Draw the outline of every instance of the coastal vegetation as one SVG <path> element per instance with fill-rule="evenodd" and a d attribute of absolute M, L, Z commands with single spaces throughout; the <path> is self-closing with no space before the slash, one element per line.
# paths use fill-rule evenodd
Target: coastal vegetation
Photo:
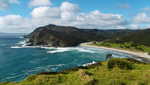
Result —
<path fill-rule="evenodd" d="M 150 53 L 150 46 L 143 45 L 131 42 L 129 42 L 117 43 L 105 41 L 103 42 L 94 42 L 93 45 L 102 46 L 109 47 L 122 49 L 136 51 L 140 51 Z"/>
<path fill-rule="evenodd" d="M 149 54 L 150 54 L 150 38 L 149 33 L 150 35 L 150 29 L 146 29 L 144 30 L 138 30 L 135 32 L 128 33 L 127 35 L 125 34 L 124 34 L 120 36 L 116 36 L 110 39 L 104 40 L 100 42 L 95 42 L 92 44 L 99 46 L 104 46 L 109 47 L 122 49 L 134 51 L 140 51 L 145 52 Z"/>
<path fill-rule="evenodd" d="M 96 64 L 85 67 L 80 67 L 56 73 L 41 73 L 37 75 L 33 75 L 24 80 L 20 82 L 10 82 L 0 83 L 0 85 L 150 85 L 150 64 L 146 64 L 130 59 L 125 59 L 115 58 L 113 59 L 109 59 L 108 61 L 97 63 Z"/>

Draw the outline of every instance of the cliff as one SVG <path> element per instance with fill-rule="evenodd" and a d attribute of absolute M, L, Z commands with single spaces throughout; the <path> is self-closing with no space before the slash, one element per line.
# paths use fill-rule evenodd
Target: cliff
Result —
<path fill-rule="evenodd" d="M 27 36 L 29 39 L 30 46 L 31 44 L 32 46 L 39 45 L 52 46 L 59 47 L 63 47 L 76 46 L 81 43 L 85 42 L 94 41 L 100 41 L 111 38 L 115 36 L 121 35 L 122 33 L 127 34 L 133 31 L 129 30 L 105 30 L 89 29 L 79 29 L 75 27 L 65 26 L 58 26 L 50 24 L 50 25 L 45 26 L 41 27 L 40 27 L 35 30 L 30 34 Z"/>

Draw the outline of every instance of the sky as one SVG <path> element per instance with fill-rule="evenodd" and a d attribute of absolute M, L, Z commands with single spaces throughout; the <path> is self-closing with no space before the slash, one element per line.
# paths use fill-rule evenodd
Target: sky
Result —
<path fill-rule="evenodd" d="M 38 27 L 47 25 L 49 24 L 53 24 L 67 26 L 73 26 L 84 29 L 141 29 L 150 28 L 150 0 L 0 0 L 0 32 L 15 33 L 29 33 L 31 32 Z"/>

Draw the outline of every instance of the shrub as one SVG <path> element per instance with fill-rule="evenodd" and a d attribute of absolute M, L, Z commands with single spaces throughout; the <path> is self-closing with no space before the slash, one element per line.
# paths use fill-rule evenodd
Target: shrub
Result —
<path fill-rule="evenodd" d="M 148 55 L 150 55 L 150 52 L 148 52 Z"/>
<path fill-rule="evenodd" d="M 103 42 L 100 44 L 104 46 L 109 46 L 110 48 L 111 44 L 112 43 Z"/>
<path fill-rule="evenodd" d="M 93 79 L 86 84 L 84 85 L 98 85 L 98 80 L 97 79 Z"/>
<path fill-rule="evenodd" d="M 123 80 L 111 80 L 109 85 L 127 85 L 127 82 Z"/>
<path fill-rule="evenodd" d="M 118 58 L 114 58 L 109 60 L 107 65 L 108 69 L 113 69 L 115 67 L 119 67 L 117 68 L 129 70 L 134 69 L 134 64 L 125 59 Z"/>
<path fill-rule="evenodd" d="M 143 45 L 140 45 L 136 46 L 136 50 L 137 49 L 141 51 L 144 51 L 145 46 Z"/>
<path fill-rule="evenodd" d="M 131 58 L 126 59 L 130 62 L 140 64 L 146 64 L 146 63 L 136 60 L 132 58 Z"/>

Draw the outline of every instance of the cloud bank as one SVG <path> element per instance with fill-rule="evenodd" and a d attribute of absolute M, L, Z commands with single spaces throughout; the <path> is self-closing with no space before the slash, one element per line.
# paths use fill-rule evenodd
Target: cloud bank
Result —
<path fill-rule="evenodd" d="M 134 17 L 133 22 L 134 23 L 130 23 L 130 21 L 126 20 L 123 15 L 110 13 L 104 13 L 98 10 L 94 10 L 87 13 L 82 12 L 77 4 L 75 4 L 68 2 L 64 2 L 59 6 L 53 7 L 55 6 L 50 6 L 53 4 L 48 0 L 31 0 L 29 4 L 30 6 L 34 7 L 30 14 L 31 18 L 30 16 L 29 18 L 18 15 L 12 15 L 0 16 L 0 31 L 3 32 L 30 32 L 34 30 L 36 28 L 40 26 L 43 26 L 48 24 L 52 24 L 68 26 L 75 26 L 80 28 L 95 29 L 123 29 L 128 28 L 137 29 L 140 27 L 136 24 L 141 23 L 150 23 L 150 17 L 143 13 L 138 15 Z M 17 0 L 11 0 L 11 2 L 13 2 L 17 3 Z M 35 7 L 33 6 L 37 6 Z"/>

